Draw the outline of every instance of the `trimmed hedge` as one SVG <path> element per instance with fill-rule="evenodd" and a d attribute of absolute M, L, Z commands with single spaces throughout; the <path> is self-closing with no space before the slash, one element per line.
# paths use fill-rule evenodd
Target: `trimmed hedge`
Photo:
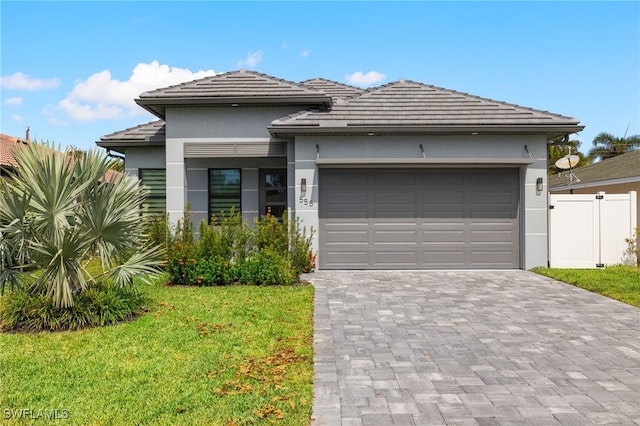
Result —
<path fill-rule="evenodd" d="M 298 219 L 290 220 L 285 216 L 281 219 L 268 215 L 255 220 L 252 227 L 239 214 L 233 211 L 228 215 L 221 218 L 212 217 L 210 225 L 203 220 L 199 225 L 199 235 L 196 239 L 195 228 L 186 210 L 185 218 L 174 227 L 168 226 L 166 216 L 159 216 L 152 220 L 149 227 L 151 236 L 156 242 L 165 244 L 167 251 L 167 269 L 171 282 L 175 284 L 209 286 L 239 283 L 255 285 L 289 285 L 298 281 L 301 273 L 314 271 L 315 265 L 315 257 L 311 251 L 312 230 L 309 236 L 305 228 L 300 226 Z"/>

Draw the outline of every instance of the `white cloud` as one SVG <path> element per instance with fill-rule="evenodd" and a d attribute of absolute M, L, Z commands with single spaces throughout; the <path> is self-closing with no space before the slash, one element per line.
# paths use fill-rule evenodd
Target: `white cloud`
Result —
<path fill-rule="evenodd" d="M 5 100 L 5 105 L 22 105 L 23 101 L 23 98 L 21 97 L 12 97 Z"/>
<path fill-rule="evenodd" d="M 104 119 L 120 119 L 145 114 L 144 110 L 133 101 L 143 92 L 160 88 L 214 75 L 215 71 L 211 69 L 193 72 L 188 69 L 179 68 L 161 64 L 157 61 L 153 61 L 149 64 L 141 63 L 135 66 L 128 80 L 122 81 L 113 78 L 110 71 L 106 70 L 93 74 L 86 79 L 77 83 L 67 97 L 59 102 L 55 107 L 47 108 L 45 115 L 52 117 L 61 112 L 75 120 L 83 122 Z"/>
<path fill-rule="evenodd" d="M 24 117 L 21 116 L 17 114 L 13 114 L 10 116 L 13 121 L 20 122 L 24 120 Z"/>
<path fill-rule="evenodd" d="M 34 78 L 21 72 L 17 72 L 8 76 L 0 77 L 0 86 L 6 89 L 21 90 L 38 90 L 54 88 L 61 84 L 60 80 L 56 78 L 46 79 L 40 79 Z"/>
<path fill-rule="evenodd" d="M 251 68 L 255 67 L 258 63 L 262 61 L 264 54 L 262 50 L 259 50 L 255 52 L 248 52 L 246 59 L 237 62 L 237 68 Z"/>
<path fill-rule="evenodd" d="M 308 57 L 310 53 L 310 50 L 306 49 L 305 50 L 301 50 L 299 53 L 300 56 L 303 57 Z"/>
<path fill-rule="evenodd" d="M 375 71 L 371 71 L 365 74 L 360 71 L 354 73 L 345 75 L 345 78 L 349 84 L 367 87 L 379 82 L 383 81 L 386 77 L 386 75 Z"/>

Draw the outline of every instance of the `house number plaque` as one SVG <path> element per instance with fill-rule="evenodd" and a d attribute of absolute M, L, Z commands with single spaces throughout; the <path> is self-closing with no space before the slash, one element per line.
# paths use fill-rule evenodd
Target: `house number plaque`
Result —
<path fill-rule="evenodd" d="M 307 198 L 299 197 L 299 203 L 304 205 L 307 206 L 313 206 L 313 202 L 312 200 Z"/>

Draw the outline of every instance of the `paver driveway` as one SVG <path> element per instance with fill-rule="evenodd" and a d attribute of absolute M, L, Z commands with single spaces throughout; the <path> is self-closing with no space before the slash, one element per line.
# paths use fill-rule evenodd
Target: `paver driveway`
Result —
<path fill-rule="evenodd" d="M 318 271 L 311 278 L 315 284 L 315 342 L 314 425 L 530 425 L 640 424 L 640 309 L 525 271 L 393 271 L 374 272 Z"/>

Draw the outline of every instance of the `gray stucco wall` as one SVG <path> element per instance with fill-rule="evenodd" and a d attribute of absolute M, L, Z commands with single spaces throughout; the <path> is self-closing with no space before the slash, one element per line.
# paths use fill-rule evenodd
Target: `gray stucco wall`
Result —
<path fill-rule="evenodd" d="M 347 158 L 357 159 L 366 158 L 387 159 L 391 162 L 395 159 L 422 158 L 422 152 L 419 145 L 422 144 L 427 158 L 530 158 L 524 147 L 526 145 L 535 162 L 529 166 L 510 165 L 521 169 L 521 207 L 522 234 L 520 240 L 521 266 L 526 269 L 536 266 L 547 266 L 547 207 L 546 186 L 546 140 L 544 136 L 470 136 L 379 136 L 361 137 L 339 136 L 334 137 L 308 136 L 297 137 L 295 143 L 295 208 L 298 216 L 307 227 L 312 227 L 317 230 L 319 226 L 318 213 L 318 167 L 316 163 L 316 145 L 318 145 L 320 158 Z M 538 193 L 535 186 L 537 177 L 542 177 L 545 183 L 545 190 Z M 306 177 L 307 185 L 307 193 L 305 197 L 300 196 L 300 180 Z M 313 242 L 314 251 L 318 251 L 318 236 L 316 232 Z M 451 162 L 451 166 L 466 167 L 467 165 Z"/>
<path fill-rule="evenodd" d="M 139 169 L 144 168 L 156 168 L 165 169 L 165 147 L 155 146 L 153 147 L 130 147 L 125 149 L 125 172 L 134 176 L 139 176 Z"/>
<path fill-rule="evenodd" d="M 267 129 L 268 125 L 277 118 L 299 111 L 299 106 L 289 107 L 232 107 L 210 108 L 168 108 L 166 114 L 167 210 L 170 220 L 174 222 L 181 218 L 185 204 L 191 202 L 195 220 L 208 219 L 206 186 L 208 181 L 207 168 L 242 168 L 241 177 L 243 217 L 250 221 L 259 214 L 258 205 L 259 168 L 287 168 L 286 158 L 238 158 L 230 157 L 214 159 L 191 158 L 185 159 L 184 148 L 185 144 L 221 144 L 249 142 L 268 142 L 273 140 Z"/>

